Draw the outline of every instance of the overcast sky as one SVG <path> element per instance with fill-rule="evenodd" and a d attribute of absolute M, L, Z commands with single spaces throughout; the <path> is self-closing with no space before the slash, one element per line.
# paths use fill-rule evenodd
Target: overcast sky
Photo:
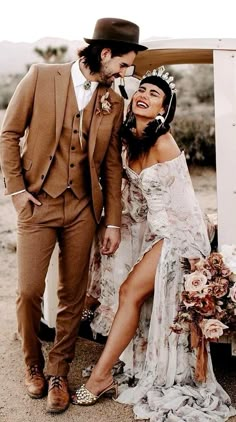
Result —
<path fill-rule="evenodd" d="M 144 40 L 153 36 L 163 38 L 236 38 L 236 27 L 235 0 L 194 0 L 120 0 L 116 1 L 108 0 L 93 0 L 96 6 L 92 6 L 92 1 L 83 0 L 2 0 L 0 12 L 1 17 L 0 28 L 0 40 L 33 42 L 45 37 L 56 37 L 71 40 L 79 40 L 85 37 L 91 37 L 96 20 L 102 17 L 116 17 L 131 20 L 140 25 L 140 41 Z"/>

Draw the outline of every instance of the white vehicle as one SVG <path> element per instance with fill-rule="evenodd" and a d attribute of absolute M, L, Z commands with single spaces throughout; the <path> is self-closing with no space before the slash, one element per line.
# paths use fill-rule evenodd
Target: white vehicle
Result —
<path fill-rule="evenodd" d="M 138 79 L 149 69 L 157 68 L 162 65 L 212 63 L 214 70 L 214 89 L 216 160 L 217 194 L 218 234 L 218 250 L 220 250 L 222 245 L 227 245 L 236 244 L 236 127 L 236 39 L 162 39 L 164 40 L 152 41 L 146 43 L 148 50 L 138 54 L 135 61 L 135 75 Z M 56 247 L 52 257 L 47 277 L 43 305 L 43 320 L 50 329 L 55 327 L 56 314 L 57 310 L 57 301 L 56 290 L 58 273 L 57 266 L 57 259 L 58 251 Z M 230 341 L 232 345 L 232 354 L 236 356 L 236 339 L 233 335 L 231 338 L 221 338 L 220 341 Z"/>

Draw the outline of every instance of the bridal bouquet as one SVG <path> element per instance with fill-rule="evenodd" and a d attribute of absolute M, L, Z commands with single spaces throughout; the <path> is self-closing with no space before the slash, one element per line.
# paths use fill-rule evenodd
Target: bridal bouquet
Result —
<path fill-rule="evenodd" d="M 236 329 L 236 246 L 223 245 L 221 253 L 215 252 L 211 253 L 209 257 L 200 260 L 196 263 L 193 271 L 190 271 L 190 267 L 187 260 L 182 261 L 185 272 L 184 279 L 184 288 L 181 294 L 179 308 L 171 329 L 175 333 L 180 334 L 186 331 L 190 333 L 191 348 L 197 348 L 197 357 L 196 378 L 200 381 L 204 381 L 206 374 L 206 365 L 207 361 L 206 342 L 210 340 L 216 340 L 225 333 L 228 334 Z"/>

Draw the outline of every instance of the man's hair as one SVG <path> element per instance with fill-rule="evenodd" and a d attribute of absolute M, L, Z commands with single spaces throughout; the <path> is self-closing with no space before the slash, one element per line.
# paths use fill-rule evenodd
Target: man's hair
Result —
<path fill-rule="evenodd" d="M 133 50 L 137 55 L 139 49 L 134 46 L 130 44 L 113 42 L 105 41 L 100 41 L 98 42 L 94 42 L 90 44 L 83 49 L 78 51 L 78 56 L 83 58 L 84 64 L 89 67 L 91 73 L 96 73 L 100 71 L 101 63 L 101 53 L 104 48 L 109 48 L 111 51 L 111 57 L 120 56 L 127 54 Z"/>

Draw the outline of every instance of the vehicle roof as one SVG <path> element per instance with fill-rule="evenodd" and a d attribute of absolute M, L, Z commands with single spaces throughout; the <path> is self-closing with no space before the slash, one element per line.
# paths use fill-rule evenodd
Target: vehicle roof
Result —
<path fill-rule="evenodd" d="M 214 50 L 231 50 L 233 54 L 236 53 L 236 38 L 212 38 L 206 39 L 202 38 L 180 39 L 169 38 L 167 39 L 160 39 L 147 41 L 145 44 L 148 48 L 147 50 L 138 53 L 134 62 L 135 68 L 134 76 L 140 78 L 145 73 L 147 69 L 153 69 L 162 65 L 175 64 L 213 63 L 213 54 Z"/>

